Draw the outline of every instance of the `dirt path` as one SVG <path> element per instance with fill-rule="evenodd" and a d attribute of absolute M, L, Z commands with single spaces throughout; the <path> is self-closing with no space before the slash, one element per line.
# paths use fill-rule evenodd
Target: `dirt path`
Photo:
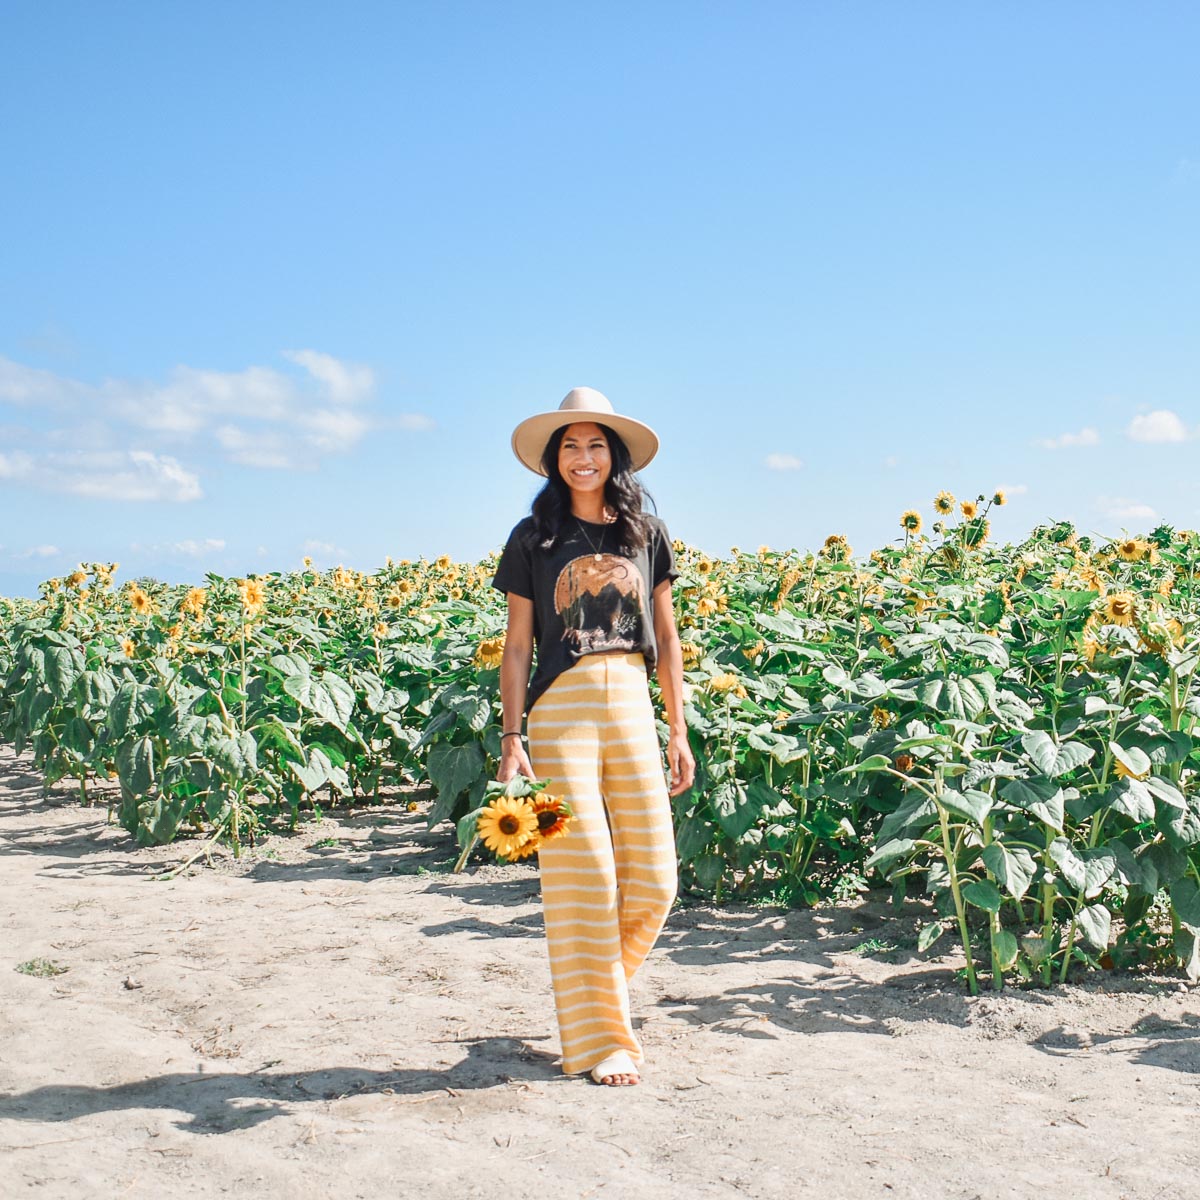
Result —
<path fill-rule="evenodd" d="M 1173 980 L 1109 980 L 1048 995 L 1031 991 L 968 1001 L 952 982 L 953 958 L 932 961 L 878 944 L 911 944 L 917 910 L 894 920 L 879 902 L 797 913 L 755 908 L 676 910 L 634 993 L 649 1064 L 642 1086 L 618 1093 L 559 1075 L 536 873 L 527 867 L 445 874 L 450 846 L 401 805 L 344 815 L 169 883 L 150 879 L 182 850 L 140 850 L 97 809 L 80 808 L 65 787 L 46 797 L 27 763 L 0 747 L 0 1195 L 6 1197 L 420 1197 L 425 1200 L 477 1197 L 910 1197 L 931 1200 L 1049 1196 L 1179 1200 L 1197 1195 L 1200 1047 L 1197 996 Z M 21 974 L 14 968 L 41 957 L 68 969 L 55 977 Z"/>

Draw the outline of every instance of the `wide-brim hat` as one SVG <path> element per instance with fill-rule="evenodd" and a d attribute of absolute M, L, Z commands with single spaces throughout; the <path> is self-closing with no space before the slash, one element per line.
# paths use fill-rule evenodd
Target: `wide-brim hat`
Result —
<path fill-rule="evenodd" d="M 576 387 L 567 393 L 557 410 L 538 414 L 523 420 L 512 433 L 512 446 L 515 454 L 524 465 L 539 475 L 547 475 L 540 462 L 550 436 L 559 428 L 578 422 L 593 422 L 606 425 L 619 435 L 629 450 L 634 471 L 640 470 L 654 458 L 659 446 L 659 440 L 655 432 L 644 423 L 614 412 L 611 402 L 600 391 L 587 387 Z"/>

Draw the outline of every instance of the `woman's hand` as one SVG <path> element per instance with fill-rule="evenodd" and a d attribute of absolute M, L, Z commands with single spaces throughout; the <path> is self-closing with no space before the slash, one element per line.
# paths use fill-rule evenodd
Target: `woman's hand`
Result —
<path fill-rule="evenodd" d="M 671 732 L 668 743 L 667 754 L 670 776 L 669 795 L 673 797 L 685 792 L 693 785 L 695 774 L 695 761 L 685 729 Z"/>
<path fill-rule="evenodd" d="M 519 737 L 505 738 L 500 763 L 496 777 L 498 782 L 507 783 L 519 773 L 532 780 L 536 778 L 525 748 Z"/>

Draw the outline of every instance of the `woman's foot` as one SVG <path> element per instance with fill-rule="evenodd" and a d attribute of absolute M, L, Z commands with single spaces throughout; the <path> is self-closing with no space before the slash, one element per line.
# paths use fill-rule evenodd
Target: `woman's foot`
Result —
<path fill-rule="evenodd" d="M 640 1081 L 638 1070 L 630 1055 L 625 1050 L 619 1050 L 608 1056 L 590 1070 L 591 1077 L 594 1081 L 605 1086 L 628 1086 L 637 1085 Z"/>

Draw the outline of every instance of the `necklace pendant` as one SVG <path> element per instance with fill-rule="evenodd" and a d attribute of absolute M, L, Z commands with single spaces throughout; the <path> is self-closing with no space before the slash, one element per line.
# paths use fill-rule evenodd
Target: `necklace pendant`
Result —
<path fill-rule="evenodd" d="M 602 559 L 602 556 L 599 552 L 594 554 L 594 560 L 599 563 Z"/>

